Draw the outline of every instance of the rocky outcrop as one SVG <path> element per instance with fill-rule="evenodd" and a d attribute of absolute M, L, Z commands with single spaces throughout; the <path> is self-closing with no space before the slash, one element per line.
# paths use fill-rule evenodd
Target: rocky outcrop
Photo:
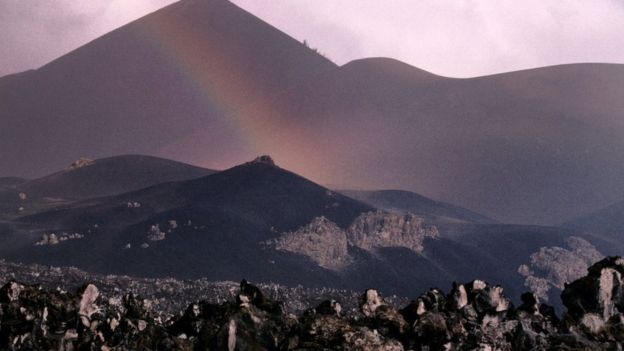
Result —
<path fill-rule="evenodd" d="M 518 273 L 524 277 L 526 286 L 533 292 L 543 300 L 548 301 L 551 296 L 555 296 L 563 290 L 566 284 L 575 280 L 585 275 L 587 269 L 592 263 L 596 262 L 604 257 L 592 244 L 581 238 L 572 236 L 565 240 L 566 247 L 543 247 L 530 256 L 530 265 L 521 265 L 518 269 Z"/>
<path fill-rule="evenodd" d="M 345 231 L 325 217 L 317 217 L 309 224 L 295 231 L 282 234 L 279 238 L 265 243 L 270 247 L 279 250 L 303 255 L 308 257 L 322 267 L 333 270 L 341 270 L 354 261 L 349 254 L 348 247 L 352 246 L 372 252 L 379 248 L 390 247 L 403 247 L 420 254 L 424 248 L 423 243 L 426 238 L 435 238 L 439 235 L 435 226 L 426 225 L 423 219 L 411 214 L 400 215 L 381 211 L 363 213 L 357 217 Z"/>
<path fill-rule="evenodd" d="M 151 241 L 158 241 L 165 240 L 166 238 L 166 233 L 161 231 L 160 226 L 159 224 L 155 224 L 151 226 L 147 236 L 147 239 Z"/>
<path fill-rule="evenodd" d="M 184 312 L 167 320 L 155 319 L 148 303 L 128 293 L 119 299 L 103 299 L 95 285 L 87 284 L 73 294 L 58 290 L 46 291 L 35 285 L 24 285 L 12 280 L 0 289 L 0 349 L 108 350 L 112 349 L 191 350 L 508 350 L 621 350 L 624 343 L 624 259 L 612 256 L 591 266 L 587 275 L 565 286 L 561 299 L 568 310 L 560 321 L 552 307 L 542 304 L 534 293 L 524 293 L 517 309 L 504 294 L 503 288 L 480 280 L 454 284 L 448 295 L 437 289 L 432 289 L 418 297 L 402 309 L 396 309 L 375 290 L 368 289 L 358 299 L 359 311 L 345 312 L 339 303 L 329 299 L 297 316 L 284 312 L 282 304 L 269 298 L 257 287 L 243 280 L 234 299 L 219 304 L 202 301 L 190 304 Z"/>
<path fill-rule="evenodd" d="M 12 281 L 0 288 L 1 321 L 0 328 L 0 349 L 23 350 L 69 350 L 86 349 L 109 350 L 113 348 L 126 350 L 183 348 L 186 341 L 171 337 L 165 327 L 150 317 L 144 305 L 132 295 L 125 295 L 118 305 L 101 300 L 97 288 L 93 285 L 88 284 L 74 293 L 59 291 L 43 291 L 36 285 L 28 286 Z"/>
<path fill-rule="evenodd" d="M 269 165 L 273 166 L 277 166 L 276 165 L 274 161 L 271 156 L 267 155 L 262 155 L 257 157 L 252 161 L 249 163 L 260 163 Z"/>
<path fill-rule="evenodd" d="M 580 339 L 579 344 L 600 347 L 610 345 L 614 342 L 624 343 L 624 281 L 622 277 L 624 273 L 624 259 L 617 257 L 609 257 L 588 268 L 588 275 L 571 283 L 566 285 L 561 295 L 562 300 L 568 310 L 566 317 L 566 322 L 570 327 L 570 332 Z"/>
<path fill-rule="evenodd" d="M 78 233 L 69 234 L 65 233 L 58 235 L 54 233 L 49 234 L 43 234 L 41 240 L 35 243 L 36 246 L 53 245 L 57 245 L 62 242 L 70 240 L 82 239 L 85 235 Z"/>
<path fill-rule="evenodd" d="M 334 223 L 323 217 L 319 217 L 314 219 L 311 223 L 293 232 L 286 233 L 271 243 L 275 249 L 299 254 L 307 256 L 320 266 L 328 269 L 339 270 L 348 265 L 353 260 L 348 253 L 348 245 L 347 238 L 343 231 Z"/>
<path fill-rule="evenodd" d="M 423 243 L 426 238 L 437 238 L 439 234 L 435 226 L 431 226 L 425 225 L 424 220 L 412 214 L 407 214 L 401 215 L 388 213 L 381 211 L 365 213 L 356 218 L 347 231 L 348 240 L 352 245 L 370 251 L 378 248 L 391 247 L 402 247 L 407 248 L 417 253 L 423 252 Z"/>
<path fill-rule="evenodd" d="M 75 161 L 70 165 L 69 169 L 72 170 L 73 170 L 89 166 L 93 165 L 96 162 L 90 158 L 82 157 L 81 158 Z"/>

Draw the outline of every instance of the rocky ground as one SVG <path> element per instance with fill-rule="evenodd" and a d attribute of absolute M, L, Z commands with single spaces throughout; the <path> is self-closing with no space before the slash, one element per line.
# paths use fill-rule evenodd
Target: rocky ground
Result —
<path fill-rule="evenodd" d="M 561 296 L 567 311 L 562 317 L 555 314 L 553 308 L 540 302 L 536 295 L 529 293 L 523 294 L 521 306 L 513 306 L 500 287 L 478 280 L 463 284 L 454 284 L 448 294 L 436 289 L 428 291 L 401 308 L 397 308 L 371 289 L 354 299 L 359 311 L 351 313 L 334 300 L 327 300 L 296 314 L 288 311 L 288 301 L 280 302 L 272 298 L 271 291 L 243 281 L 234 289 L 226 283 L 224 289 L 232 292 L 231 297 L 220 301 L 204 300 L 188 304 L 181 314 L 172 314 L 167 318 L 155 312 L 153 301 L 140 298 L 134 293 L 119 291 L 117 297 L 109 296 L 112 282 L 95 281 L 70 292 L 10 280 L 0 290 L 0 348 L 20 350 L 42 349 L 75 350 L 374 350 L 621 350 L 624 342 L 624 258 L 609 257 L 591 266 L 586 276 L 566 285 Z M 45 280 L 50 277 L 50 272 L 30 277 Z M 136 291 L 146 281 L 139 281 L 134 287 Z"/>
<path fill-rule="evenodd" d="M 73 267 L 58 267 L 42 265 L 13 263 L 0 260 L 0 283 L 14 280 L 24 284 L 38 284 L 43 288 L 49 290 L 75 291 L 88 282 L 96 285 L 103 299 L 119 299 L 124 293 L 131 293 L 148 301 L 151 310 L 161 318 L 166 319 L 178 314 L 194 301 L 205 301 L 218 304 L 234 299 L 239 289 L 239 283 L 231 281 L 214 282 L 205 279 L 191 280 L 184 280 L 169 278 L 140 278 L 125 276 L 92 274 Z M 327 288 L 311 288 L 300 286 L 292 287 L 271 283 L 257 283 L 267 297 L 282 302 L 285 313 L 300 314 L 310 306 L 313 306 L 325 300 L 334 300 L 339 302 L 347 313 L 354 314 L 358 311 L 357 300 L 359 292 L 341 289 Z M 406 304 L 409 298 L 393 295 L 385 298 L 387 302 L 396 307 Z"/>

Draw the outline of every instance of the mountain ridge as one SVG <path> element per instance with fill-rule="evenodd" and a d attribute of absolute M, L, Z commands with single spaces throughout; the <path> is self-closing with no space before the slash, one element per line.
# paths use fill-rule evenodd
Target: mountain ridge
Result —
<path fill-rule="evenodd" d="M 322 155 L 330 155 L 338 165 L 317 162 L 303 167 L 299 172 L 310 175 L 319 174 L 331 179 L 343 179 L 346 183 L 362 188 L 387 188 L 422 189 L 426 196 L 458 204 L 502 221 L 514 223 L 555 225 L 566 219 L 603 206 L 616 200 L 611 189 L 621 185 L 613 165 L 621 165 L 624 146 L 617 135 L 624 125 L 618 117 L 623 105 L 624 90 L 620 82 L 624 80 L 624 65 L 608 64 L 573 64 L 527 70 L 478 78 L 456 79 L 437 78 L 432 81 L 394 78 L 383 74 L 378 77 L 340 67 L 303 87 L 296 87 L 280 98 L 282 115 L 297 116 L 308 132 L 297 135 L 303 145 L 313 144 L 316 135 L 325 135 L 327 141 L 315 149 L 310 159 L 322 159 Z M 303 146 L 295 145 L 297 154 L 303 153 Z"/>
<path fill-rule="evenodd" d="M 215 173 L 215 171 L 170 160 L 150 156 L 138 155 L 123 155 L 93 160 L 86 158 L 80 158 L 69 166 L 61 170 L 39 178 L 29 180 L 16 178 L 0 178 L 0 218 L 17 218 L 70 204 L 76 201 L 120 194 L 135 190 L 170 181 L 193 179 L 210 174 Z"/>
<path fill-rule="evenodd" d="M 434 222 L 438 220 L 442 221 L 449 220 L 453 221 L 456 220 L 470 222 L 488 224 L 497 223 L 492 219 L 467 209 L 448 203 L 438 201 L 428 198 L 417 193 L 403 190 L 391 189 L 384 189 L 382 190 L 340 190 L 338 191 L 348 196 L 370 204 L 375 207 L 392 212 L 409 212 L 428 219 Z"/>
<path fill-rule="evenodd" d="M 624 213 L 624 201 L 619 201 L 608 206 L 598 210 L 578 217 L 567 221 L 560 226 L 604 237 L 608 240 L 613 241 L 614 246 L 621 241 L 624 230 L 624 220 L 622 220 Z M 608 250 L 610 254 L 617 251 Z"/>
<path fill-rule="evenodd" d="M 624 130 L 620 115 L 624 107 L 624 66 L 616 64 L 568 64 L 465 79 L 441 77 L 386 57 L 357 60 L 339 67 L 297 41 L 227 1 L 203 2 L 184 0 L 128 24 L 35 71 L 0 79 L 0 160 L 0 171 L 29 178 L 56 169 L 67 160 L 87 154 L 97 157 L 129 153 L 150 154 L 219 169 L 252 157 L 261 151 L 275 155 L 285 167 L 324 184 L 339 179 L 350 187 L 418 189 L 426 196 L 459 205 L 508 223 L 554 225 L 617 201 L 612 189 L 624 187 L 624 143 L 620 137 Z"/>
<path fill-rule="evenodd" d="M 50 172 L 64 163 L 65 158 L 76 159 L 85 153 L 97 158 L 120 154 L 132 153 L 168 156 L 161 151 L 195 130 L 219 130 L 202 138 L 212 140 L 208 151 L 229 139 L 238 140 L 242 138 L 232 120 L 240 124 L 253 123 L 242 109 L 316 73 L 336 66 L 331 62 L 300 43 L 227 1 L 196 2 L 184 0 L 164 8 L 121 27 L 29 73 L 3 79 L 0 85 L 0 115 L 5 125 L 0 132 L 1 170 L 31 177 Z M 33 124 L 45 132 L 35 139 L 30 138 Z M 36 167 L 22 163 L 25 158 L 32 159 Z M 241 153 L 240 146 L 229 152 Z M 220 157 L 213 152 L 214 164 Z"/>
<path fill-rule="evenodd" d="M 73 266 L 101 274 L 124 274 L 149 277 L 204 278 L 211 280 L 230 280 L 242 276 L 289 285 L 359 289 L 374 285 L 388 293 L 405 293 L 418 288 L 447 284 L 467 274 L 479 276 L 492 282 L 505 283 L 513 294 L 524 289 L 524 276 L 510 273 L 529 262 L 531 255 L 564 245 L 574 235 L 586 238 L 588 248 L 613 246 L 595 235 L 581 234 L 569 229 L 428 219 L 411 213 L 389 213 L 321 186 L 278 165 L 267 155 L 253 160 L 207 176 L 186 180 L 167 182 L 122 194 L 63 203 L 4 223 L 0 235 L 10 244 L 0 248 L 0 254 L 8 260 L 59 266 Z M 467 258 L 479 257 L 469 268 L 464 264 Z M 89 162 L 81 162 L 83 169 L 89 169 Z"/>

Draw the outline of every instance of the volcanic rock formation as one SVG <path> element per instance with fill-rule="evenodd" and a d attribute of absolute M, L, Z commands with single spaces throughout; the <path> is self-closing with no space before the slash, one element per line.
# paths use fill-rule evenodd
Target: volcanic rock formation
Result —
<path fill-rule="evenodd" d="M 299 316 L 284 313 L 281 303 L 268 298 L 259 288 L 243 280 L 235 300 L 219 304 L 200 302 L 190 304 L 184 313 L 165 321 L 153 318 L 149 302 L 127 293 L 121 298 L 104 301 L 95 285 L 87 284 L 74 293 L 44 290 L 35 285 L 29 286 L 11 280 L 0 289 L 0 349 L 56 349 L 61 350 L 88 349 L 219 350 L 437 350 L 545 350 L 549 349 L 620 350 L 624 341 L 624 285 L 622 279 L 624 260 L 619 257 L 610 257 L 591 266 L 586 276 L 566 286 L 561 298 L 568 310 L 563 319 L 559 319 L 551 307 L 540 303 L 536 295 L 529 293 L 522 294 L 522 304 L 515 309 L 501 288 L 479 280 L 463 284 L 455 283 L 448 296 L 438 289 L 431 289 L 400 310 L 385 302 L 376 290 L 368 289 L 359 299 L 360 312 L 345 313 L 337 302 L 329 300 L 305 311 Z"/>
<path fill-rule="evenodd" d="M 418 254 L 423 252 L 423 243 L 426 238 L 437 238 L 439 234 L 435 226 L 426 225 L 422 219 L 410 213 L 401 215 L 379 211 L 371 211 L 359 215 L 345 231 L 325 217 L 317 217 L 310 223 L 293 232 L 284 233 L 281 237 L 268 241 L 268 246 L 273 247 L 277 250 L 295 253 L 309 257 L 320 266 L 328 269 L 339 270 L 343 268 L 354 260 L 349 253 L 349 246 L 353 246 L 373 253 L 378 248 L 395 247 L 404 247 Z"/>

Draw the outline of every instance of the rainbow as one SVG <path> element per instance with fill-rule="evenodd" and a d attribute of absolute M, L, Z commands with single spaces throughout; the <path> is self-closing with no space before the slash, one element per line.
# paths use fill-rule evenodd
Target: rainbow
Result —
<path fill-rule="evenodd" d="M 213 108 L 217 107 L 219 112 L 210 116 L 210 124 L 216 124 L 230 131 L 238 147 L 238 151 L 215 164 L 215 159 L 203 160 L 204 166 L 223 168 L 242 161 L 261 153 L 271 153 L 287 163 L 313 156 L 304 154 L 309 147 L 296 147 L 296 151 L 291 151 L 295 143 L 300 143 L 305 133 L 291 120 L 284 118 L 275 96 L 267 95 L 266 85 L 258 81 L 256 72 L 245 71 L 244 66 L 239 64 L 240 57 L 232 54 L 237 52 L 236 48 L 223 48 L 224 41 L 219 38 L 218 33 L 208 35 L 189 24 L 189 19 L 183 15 L 182 7 L 192 3 L 178 2 L 149 16 L 157 16 L 160 11 L 167 11 L 167 15 L 156 20 L 149 19 L 137 22 L 142 36 L 156 51 L 164 62 L 179 73 L 197 93 L 199 98 Z M 186 137 L 186 142 L 193 143 L 198 140 L 214 137 L 210 130 L 200 128 Z"/>

